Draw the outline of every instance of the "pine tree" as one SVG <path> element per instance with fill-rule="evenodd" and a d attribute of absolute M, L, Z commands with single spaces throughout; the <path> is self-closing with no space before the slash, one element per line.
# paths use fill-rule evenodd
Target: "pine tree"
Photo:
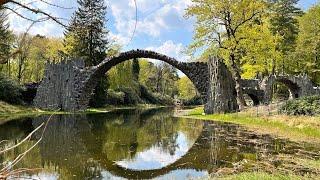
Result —
<path fill-rule="evenodd" d="M 87 66 L 97 65 L 98 64 L 105 59 L 109 44 L 107 37 L 108 33 L 104 26 L 106 21 L 105 19 L 106 13 L 106 7 L 104 4 L 104 0 L 78 0 L 79 7 L 73 16 L 70 24 L 65 34 L 65 45 L 67 50 L 67 54 L 78 57 L 82 57 L 85 61 Z"/>
<path fill-rule="evenodd" d="M 105 59 L 107 51 L 109 50 L 110 43 L 109 43 L 107 38 L 108 32 L 105 28 L 106 18 L 106 7 L 103 0 L 78 0 L 79 7 L 73 16 L 70 24 L 65 33 L 65 50 L 67 55 L 74 57 L 80 57 L 85 60 L 86 66 L 93 66 L 98 64 Z M 104 77 L 99 80 L 96 88 L 95 89 L 93 97 L 91 98 L 90 105 L 95 107 L 99 107 L 105 104 L 106 99 L 106 95 L 108 86 L 107 77 Z"/>

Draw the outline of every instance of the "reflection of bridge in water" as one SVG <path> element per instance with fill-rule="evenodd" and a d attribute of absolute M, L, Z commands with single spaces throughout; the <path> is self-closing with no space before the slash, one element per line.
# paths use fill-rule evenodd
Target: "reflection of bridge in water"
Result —
<path fill-rule="evenodd" d="M 63 116 L 57 116 L 52 119 L 45 134 L 45 137 L 40 145 L 40 151 L 42 158 L 46 159 L 48 164 L 54 164 L 61 168 L 71 168 L 70 171 L 74 171 L 71 166 L 77 166 L 76 161 L 74 161 L 67 165 L 61 162 L 62 159 L 66 159 L 76 155 L 77 153 L 73 152 L 69 153 L 70 149 L 74 149 L 79 148 L 79 151 L 83 151 L 86 156 L 84 159 L 91 159 L 99 163 L 99 168 L 103 169 L 115 176 L 132 179 L 148 179 L 164 175 L 172 171 L 182 169 L 193 169 L 199 171 L 206 170 L 207 163 L 194 163 L 195 157 L 199 156 L 199 149 L 205 140 L 199 138 L 203 136 L 202 127 L 191 126 L 194 128 L 199 129 L 198 137 L 196 141 L 186 154 L 181 157 L 175 162 L 159 169 L 149 170 L 130 170 L 115 163 L 115 161 L 108 159 L 108 155 L 103 152 L 103 140 L 96 138 L 95 130 L 99 123 L 95 125 L 91 124 L 91 120 L 83 120 L 87 118 L 83 116 L 70 115 L 66 118 Z M 157 115 L 157 111 L 151 110 L 146 113 L 139 114 L 139 122 L 136 123 L 141 127 L 153 116 Z M 47 119 L 43 117 L 34 121 L 34 127 L 46 120 Z M 65 145 L 71 144 L 72 139 L 78 139 L 77 146 L 65 147 Z M 65 136 L 62 140 L 56 141 L 57 136 Z M 122 115 L 125 120 L 132 115 Z M 98 149 L 96 144 L 100 144 L 101 145 Z M 85 133 L 75 132 L 80 130 Z M 206 152 L 203 151 L 202 158 Z M 171 116 L 171 113 L 167 114 L 167 116 Z M 66 131 L 68 135 L 63 135 Z M 198 125 L 201 122 L 197 121 Z M 83 160 L 76 160 L 80 162 Z M 59 131 L 64 131 L 60 133 Z M 40 135 L 38 134 L 38 139 Z"/>
<path fill-rule="evenodd" d="M 208 132 L 202 131 L 198 138 L 193 145 L 187 152 L 186 154 L 181 157 L 175 162 L 164 167 L 158 169 L 146 170 L 141 170 L 129 169 L 121 166 L 114 162 L 108 159 L 106 155 L 104 159 L 100 159 L 100 165 L 106 169 L 112 174 L 116 176 L 125 178 L 130 179 L 150 179 L 165 175 L 175 170 L 184 169 L 193 169 L 199 171 L 207 170 L 209 162 L 207 162 L 207 155 L 208 151 L 199 151 L 203 149 L 201 146 L 206 143 L 207 140 L 205 138 Z M 100 157 L 96 157 L 97 159 Z M 95 154 L 97 153 L 92 153 Z"/>
<path fill-rule="evenodd" d="M 43 141 L 25 158 L 21 161 L 21 165 L 25 168 L 43 167 L 43 173 L 66 179 L 87 179 L 121 177 L 131 179 L 148 179 L 170 175 L 180 174 L 179 170 L 188 170 L 180 172 L 192 172 L 198 171 L 202 175 L 219 173 L 220 169 L 230 168 L 246 159 L 253 161 L 268 161 L 264 158 L 278 154 L 295 155 L 300 152 L 304 145 L 299 144 L 280 139 L 275 139 L 268 135 L 259 135 L 245 130 L 240 126 L 232 124 L 193 120 L 184 120 L 172 118 L 172 113 L 165 110 L 155 110 L 143 111 L 129 110 L 131 111 L 89 115 L 56 115 L 51 121 L 44 135 Z M 176 148 L 177 141 L 173 134 L 182 131 L 187 136 L 189 145 L 176 161 L 167 165 L 159 166 L 155 169 L 146 170 L 130 169 L 120 165 L 119 160 L 130 160 L 137 156 L 139 152 L 144 152 L 154 145 L 158 145 L 161 151 L 170 152 L 170 147 Z M 13 142 L 29 133 L 42 122 L 46 121 L 48 117 L 39 117 L 34 119 L 11 121 L 0 126 L 0 136 Z M 306 144 L 307 150 L 319 154 L 319 147 Z M 33 137 L 30 145 L 41 137 L 41 131 Z M 153 136 L 155 138 L 149 138 L 150 142 L 145 142 L 144 136 Z M 3 161 L 8 161 L 10 157 L 0 156 Z M 160 143 L 172 141 L 176 141 L 168 145 Z M 159 132 L 165 134 L 159 137 Z M 172 152 L 177 153 L 176 149 Z"/>
<path fill-rule="evenodd" d="M 284 145 L 288 148 L 288 144 L 283 140 L 274 140 L 271 136 L 265 135 L 257 135 L 247 131 L 236 125 L 211 122 L 203 122 L 195 140 L 193 144 L 186 153 L 174 162 L 158 169 L 144 170 L 129 169 L 119 165 L 113 159 L 103 148 L 105 141 L 102 136 L 97 139 L 97 128 L 105 126 L 99 123 L 100 119 L 82 119 L 87 117 L 74 116 L 56 116 L 61 117 L 53 121 L 50 125 L 46 136 L 54 133 L 59 136 L 65 136 L 63 140 L 52 140 L 57 137 L 53 137 L 45 138 L 40 147 L 40 152 L 43 159 L 49 164 L 53 164 L 61 169 L 66 169 L 70 172 L 77 174 L 77 178 L 87 178 L 89 174 L 80 174 L 88 171 L 89 164 L 87 164 L 89 159 L 94 162 L 100 174 L 103 171 L 107 171 L 114 176 L 132 179 L 149 179 L 159 177 L 178 170 L 188 170 L 204 171 L 212 174 L 222 168 L 229 167 L 233 167 L 232 163 L 239 162 L 249 155 L 258 158 L 259 154 L 285 151 Z M 140 116 L 143 122 L 137 122 L 139 127 L 144 127 L 144 125 L 152 115 L 148 113 Z M 76 145 L 71 145 L 71 147 L 65 147 L 65 144 L 72 144 L 69 142 L 77 140 Z M 67 132 L 66 136 L 60 134 L 59 131 Z M 296 148 L 295 143 L 290 143 L 290 147 Z M 35 124 L 39 124 L 43 120 L 37 120 Z M 63 162 L 66 157 L 71 162 Z M 103 120 L 103 122 L 112 123 L 116 122 Z M 80 152 L 85 155 L 78 158 Z M 123 115 L 124 119 L 128 118 L 127 115 Z M 98 121 L 97 125 L 91 123 Z M 139 143 L 133 146 L 138 147 Z M 153 121 L 148 123 L 157 123 Z M 66 126 L 66 129 L 61 128 Z M 79 133 L 80 129 L 82 133 Z"/>

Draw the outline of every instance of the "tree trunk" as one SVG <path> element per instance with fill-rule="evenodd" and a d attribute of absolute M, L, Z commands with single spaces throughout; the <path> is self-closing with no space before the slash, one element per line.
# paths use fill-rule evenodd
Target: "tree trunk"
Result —
<path fill-rule="evenodd" d="M 272 62 L 272 70 L 271 75 L 275 75 L 276 66 L 275 61 L 275 59 L 273 59 Z"/>
<path fill-rule="evenodd" d="M 232 54 L 230 56 L 231 65 L 232 75 L 235 82 L 235 87 L 237 95 L 237 102 L 240 111 L 244 110 L 244 109 L 246 105 L 245 98 L 244 100 L 243 90 L 241 82 L 241 76 L 238 68 L 235 62 L 235 56 L 236 55 Z"/>

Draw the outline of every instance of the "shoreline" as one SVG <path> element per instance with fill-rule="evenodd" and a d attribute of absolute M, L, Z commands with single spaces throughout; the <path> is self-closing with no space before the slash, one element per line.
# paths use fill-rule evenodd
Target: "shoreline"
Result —
<path fill-rule="evenodd" d="M 230 114 L 222 114 L 204 115 L 202 109 L 200 107 L 190 110 L 182 110 L 181 115 L 177 115 L 177 117 L 192 119 L 196 119 L 208 121 L 214 121 L 219 122 L 232 123 L 240 125 L 246 128 L 251 131 L 261 134 L 269 134 L 278 138 L 290 139 L 288 140 L 304 143 L 306 142 L 311 143 L 315 143 L 320 145 L 320 117 L 297 116 L 275 115 L 255 117 L 247 112 L 242 112 Z"/>
<path fill-rule="evenodd" d="M 4 102 L 0 101 L 0 125 L 4 123 L 8 122 L 12 120 L 27 117 L 36 117 L 42 115 L 49 115 L 54 114 L 58 115 L 65 114 L 91 114 L 102 113 L 106 113 L 117 110 L 144 109 L 164 108 L 168 108 L 173 106 L 154 105 L 150 104 L 141 104 L 130 106 L 117 106 L 109 105 L 102 108 L 89 108 L 85 111 L 81 112 L 77 112 L 55 111 L 51 111 L 41 110 L 30 106 L 16 105 L 9 104 Z"/>

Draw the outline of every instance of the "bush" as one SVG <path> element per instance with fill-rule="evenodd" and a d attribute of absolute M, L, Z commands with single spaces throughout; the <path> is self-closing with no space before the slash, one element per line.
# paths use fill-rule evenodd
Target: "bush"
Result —
<path fill-rule="evenodd" d="M 203 103 L 203 98 L 202 100 L 201 96 L 194 96 L 193 98 L 189 99 L 183 100 L 183 105 L 185 106 L 189 106 L 202 105 Z"/>
<path fill-rule="evenodd" d="M 320 114 L 320 96 L 309 96 L 311 97 L 306 97 L 293 100 L 290 100 L 285 104 L 281 107 L 280 112 L 281 113 L 289 115 L 306 115 L 311 116 L 315 115 Z"/>
<path fill-rule="evenodd" d="M 111 89 L 109 89 L 107 93 L 107 104 L 112 105 L 123 105 L 124 103 L 124 98 L 125 94 L 122 92 L 117 92 Z"/>
<path fill-rule="evenodd" d="M 0 73 L 0 100 L 12 104 L 22 104 L 22 93 L 24 90 L 24 88 L 15 81 L 7 77 Z"/>
<path fill-rule="evenodd" d="M 125 105 L 135 105 L 139 103 L 140 101 L 141 103 L 141 100 L 138 94 L 134 89 L 130 88 L 122 88 L 119 90 L 125 94 L 124 97 L 124 101 Z"/>
<path fill-rule="evenodd" d="M 145 86 L 141 85 L 140 86 L 140 91 L 141 97 L 144 102 L 144 103 L 153 104 L 161 104 L 161 103 L 160 99 L 156 98 L 154 94 L 148 90 Z"/>
<path fill-rule="evenodd" d="M 127 88 L 122 88 L 115 91 L 116 90 L 109 89 L 107 93 L 107 104 L 112 105 L 135 105 L 142 101 L 141 100 L 138 94 L 133 89 Z"/>

